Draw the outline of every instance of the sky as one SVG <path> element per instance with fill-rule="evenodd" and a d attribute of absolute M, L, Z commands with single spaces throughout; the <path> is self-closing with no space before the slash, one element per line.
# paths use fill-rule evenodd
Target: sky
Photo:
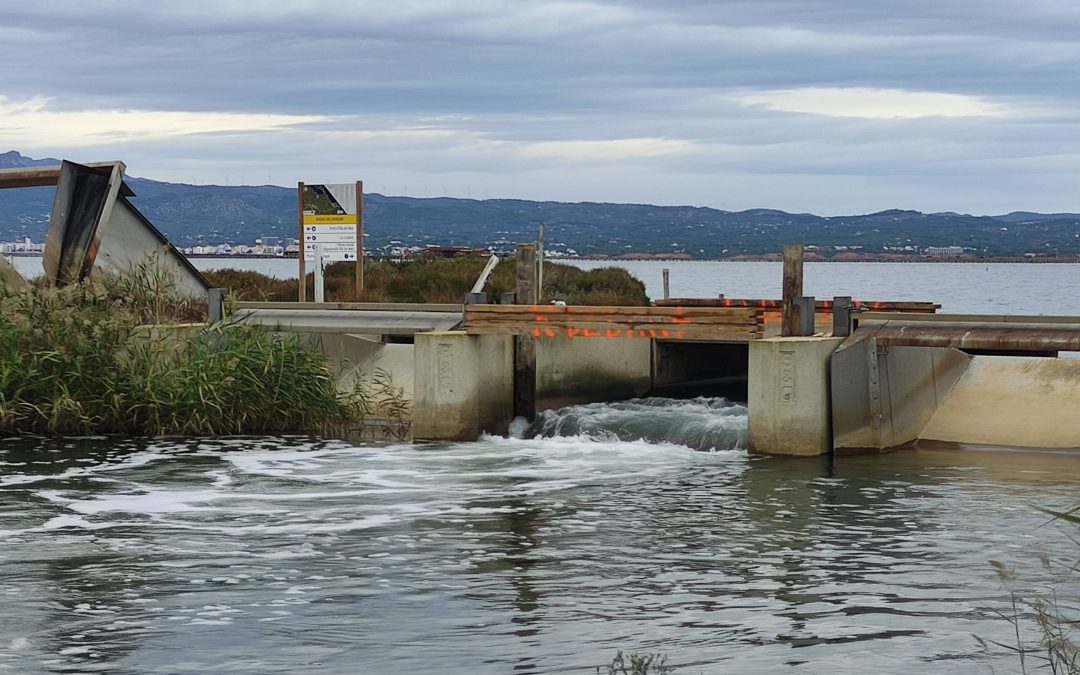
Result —
<path fill-rule="evenodd" d="M 1073 0 L 336 0 L 214 1 L 0 0 L 0 150 L 80 161 L 124 160 L 131 175 L 188 183 L 238 185 L 365 181 L 365 191 L 393 195 L 615 202 L 705 206 L 729 210 L 771 208 L 826 215 L 864 213 L 891 208 L 994 214 L 1017 210 L 1080 212 L 1080 3 Z"/>

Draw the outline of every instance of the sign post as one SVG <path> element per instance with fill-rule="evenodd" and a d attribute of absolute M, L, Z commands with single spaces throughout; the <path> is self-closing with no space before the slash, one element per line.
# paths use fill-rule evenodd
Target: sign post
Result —
<path fill-rule="evenodd" d="M 358 181 L 354 184 L 298 184 L 300 248 L 299 253 L 300 301 L 306 301 L 306 259 L 313 259 L 316 264 L 316 295 L 321 296 L 323 291 L 319 287 L 322 276 L 322 265 L 329 262 L 342 261 L 353 261 L 356 268 L 356 280 L 357 296 L 363 287 L 362 257 L 363 253 L 362 202 L 362 182 Z"/>

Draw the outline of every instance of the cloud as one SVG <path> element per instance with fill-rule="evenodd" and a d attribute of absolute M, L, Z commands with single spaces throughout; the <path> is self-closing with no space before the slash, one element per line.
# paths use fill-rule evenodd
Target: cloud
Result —
<path fill-rule="evenodd" d="M 578 163 L 601 163 L 653 157 L 683 153 L 691 149 L 693 144 L 685 140 L 661 138 L 628 138 L 607 140 L 576 140 L 536 142 L 524 144 L 519 151 L 524 158 L 546 158 Z"/>
<path fill-rule="evenodd" d="M 975 96 L 948 93 L 862 87 L 807 87 L 796 89 L 765 91 L 737 96 L 736 101 L 748 106 L 760 106 L 776 111 L 838 117 L 847 117 L 873 119 L 912 119 L 928 117 L 1003 117 L 1009 113 L 1005 107 Z"/>
<path fill-rule="evenodd" d="M 347 1 L 196 0 L 126 3 L 115 0 L 52 0 L 38 3 L 0 3 L 0 61 L 8 64 L 0 88 L 0 145 L 39 155 L 125 160 L 135 175 L 190 181 L 251 179 L 347 181 L 362 177 L 372 189 L 427 194 L 682 203 L 741 208 L 760 206 L 839 212 L 871 206 L 983 212 L 1008 200 L 1011 207 L 1077 210 L 1072 191 L 1057 189 L 1080 174 L 1080 5 L 1049 0 L 985 0 L 865 2 L 850 0 L 363 0 Z"/>
<path fill-rule="evenodd" d="M 105 109 L 57 110 L 51 107 L 49 99 L 39 96 L 16 101 L 0 95 L 0 143 L 78 147 L 137 140 L 154 140 L 170 137 L 215 134 L 242 134 L 273 132 L 293 126 L 326 121 L 328 117 L 316 115 L 291 115 L 256 113 Z"/>

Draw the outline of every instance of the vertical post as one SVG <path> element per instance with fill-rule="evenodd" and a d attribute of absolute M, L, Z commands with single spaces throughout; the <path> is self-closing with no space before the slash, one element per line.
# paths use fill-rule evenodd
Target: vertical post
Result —
<path fill-rule="evenodd" d="M 663 286 L 663 299 L 667 301 L 670 297 L 669 278 L 669 268 L 662 268 Z"/>
<path fill-rule="evenodd" d="M 215 323 L 221 321 L 224 315 L 224 304 L 227 293 L 227 289 L 223 288 L 211 288 L 207 290 L 208 296 L 208 323 Z"/>
<path fill-rule="evenodd" d="M 357 240 L 356 245 L 357 257 L 355 267 L 355 285 L 356 291 L 355 296 L 355 300 L 359 301 L 361 293 L 364 289 L 364 231 L 363 208 L 363 181 L 357 181 L 355 190 L 356 192 L 356 214 L 357 220 L 356 229 L 356 233 Z"/>
<path fill-rule="evenodd" d="M 535 338 L 530 335 L 520 335 L 514 337 L 514 417 L 523 417 L 530 421 L 536 416 L 536 351 Z M 519 244 L 517 248 L 516 267 L 516 300 L 519 305 L 534 305 L 538 302 L 536 248 L 533 244 Z"/>
<path fill-rule="evenodd" d="M 488 304 L 488 292 L 480 292 L 466 292 L 464 299 L 464 305 L 481 304 Z"/>
<path fill-rule="evenodd" d="M 787 337 L 798 335 L 799 324 L 797 302 L 803 293 L 803 245 L 784 245 L 783 250 L 782 322 L 781 329 L 781 337 Z"/>
<path fill-rule="evenodd" d="M 797 305 L 798 311 L 798 331 L 795 335 L 802 336 L 812 336 L 815 332 L 815 322 L 816 316 L 815 309 L 816 299 L 812 296 L 803 296 L 798 299 Z"/>
<path fill-rule="evenodd" d="M 315 255 L 314 257 L 315 267 L 313 279 L 314 283 L 314 300 L 318 303 L 324 302 L 325 298 L 325 291 L 323 269 L 323 244 L 319 243 L 315 245 Z"/>
<path fill-rule="evenodd" d="M 846 337 L 850 335 L 851 327 L 851 314 L 852 296 L 838 296 L 833 298 L 833 322 L 832 335 L 835 337 Z"/>
<path fill-rule="evenodd" d="M 305 253 L 304 222 L 304 205 L 303 201 L 304 187 L 304 182 L 298 182 L 298 241 L 299 245 L 298 258 L 298 302 L 306 302 L 306 276 Z"/>
<path fill-rule="evenodd" d="M 544 239 L 545 229 L 544 222 L 540 220 L 539 225 L 537 255 L 537 300 L 543 297 L 543 276 L 544 254 Z"/>

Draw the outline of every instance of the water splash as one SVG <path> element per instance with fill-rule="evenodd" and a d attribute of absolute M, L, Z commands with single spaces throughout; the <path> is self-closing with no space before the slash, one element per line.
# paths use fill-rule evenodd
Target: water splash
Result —
<path fill-rule="evenodd" d="M 532 424 L 526 427 L 520 419 L 511 427 L 511 435 L 525 438 L 574 436 L 599 441 L 641 441 L 682 445 L 699 450 L 723 450 L 746 449 L 747 411 L 745 406 L 720 398 L 699 397 L 694 399 L 643 398 L 617 402 L 585 404 L 541 412 Z"/>

